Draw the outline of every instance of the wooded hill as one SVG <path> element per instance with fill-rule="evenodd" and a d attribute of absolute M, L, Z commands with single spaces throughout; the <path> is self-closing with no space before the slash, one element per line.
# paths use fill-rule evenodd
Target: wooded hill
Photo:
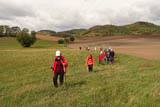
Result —
<path fill-rule="evenodd" d="M 49 31 L 49 32 L 52 36 L 60 36 L 64 37 L 73 36 L 79 37 L 90 36 L 105 36 L 122 35 L 145 35 L 160 34 L 160 26 L 158 25 L 152 24 L 154 23 L 142 22 L 137 22 L 135 23 L 122 26 L 110 25 L 100 25 L 94 26 L 88 29 L 74 29 L 66 31 L 58 32 L 53 31 Z M 46 32 L 48 32 L 47 30 L 43 30 L 38 32 L 41 33 L 45 31 Z"/>
<path fill-rule="evenodd" d="M 47 35 L 63 37 L 68 37 L 73 36 L 77 37 L 94 36 L 105 36 L 122 35 L 145 35 L 160 34 L 160 26 L 152 23 L 144 22 L 137 22 L 135 23 L 122 26 L 110 25 L 100 25 L 94 26 L 88 29 L 74 29 L 66 31 L 58 32 L 50 30 L 41 30 L 36 33 L 43 35 Z M 0 25 L 0 37 L 7 36 L 11 36 L 15 37 L 17 33 L 21 31 L 22 30 L 18 27 L 17 26 L 13 27 L 6 26 Z"/>

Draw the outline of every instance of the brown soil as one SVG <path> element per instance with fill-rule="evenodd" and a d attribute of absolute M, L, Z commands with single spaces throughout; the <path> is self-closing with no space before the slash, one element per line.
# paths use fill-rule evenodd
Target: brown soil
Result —
<path fill-rule="evenodd" d="M 90 37 L 80 38 L 76 38 L 76 40 L 74 44 L 70 44 L 69 46 L 70 48 L 74 48 L 78 49 L 80 46 L 84 48 L 83 49 L 89 46 L 92 50 L 94 47 L 101 48 L 106 48 L 110 47 L 117 53 L 121 53 L 136 56 L 145 58 L 149 59 L 160 60 L 160 35 L 150 35 L 134 36 L 130 35 L 132 36 L 121 36 L 103 37 Z"/>
<path fill-rule="evenodd" d="M 58 37 L 47 35 L 43 35 L 37 34 L 36 37 L 41 40 L 56 41 L 57 41 L 63 38 L 60 37 Z"/>

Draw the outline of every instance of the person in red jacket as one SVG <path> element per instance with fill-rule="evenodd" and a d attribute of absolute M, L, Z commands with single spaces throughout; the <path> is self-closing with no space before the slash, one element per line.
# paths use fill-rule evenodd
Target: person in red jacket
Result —
<path fill-rule="evenodd" d="M 94 60 L 94 58 L 91 53 L 87 58 L 86 61 L 87 66 L 88 64 L 88 68 L 89 72 L 92 72 L 93 70 Z"/>
<path fill-rule="evenodd" d="M 53 83 L 55 87 L 58 87 L 57 81 L 58 77 L 59 74 L 60 76 L 60 85 L 62 86 L 63 85 L 64 75 L 66 72 L 66 68 L 68 65 L 68 64 L 64 57 L 62 56 L 61 55 L 60 51 L 56 51 L 56 58 L 54 60 L 52 69 L 53 71 Z"/>
<path fill-rule="evenodd" d="M 100 53 L 99 58 L 98 56 L 99 64 L 102 64 L 103 56 L 104 55 Z"/>

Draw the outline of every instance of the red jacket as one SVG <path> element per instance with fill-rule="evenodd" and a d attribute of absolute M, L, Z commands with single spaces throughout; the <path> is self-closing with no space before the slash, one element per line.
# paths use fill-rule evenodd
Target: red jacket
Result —
<path fill-rule="evenodd" d="M 64 62 L 65 63 L 65 67 L 64 65 L 63 67 L 65 74 L 66 72 L 66 68 L 68 65 L 68 64 L 64 57 L 62 56 L 61 55 L 61 60 L 60 60 L 62 64 L 62 66 Z M 53 75 L 54 75 L 56 68 L 57 60 L 56 62 L 57 57 L 56 57 L 53 62 Z"/>
<path fill-rule="evenodd" d="M 103 59 L 103 55 L 101 55 L 103 54 L 99 55 L 98 60 L 102 61 Z"/>
<path fill-rule="evenodd" d="M 94 59 L 93 55 L 91 59 L 91 56 L 88 56 L 86 60 L 86 64 L 89 65 L 95 64 L 94 63 Z"/>

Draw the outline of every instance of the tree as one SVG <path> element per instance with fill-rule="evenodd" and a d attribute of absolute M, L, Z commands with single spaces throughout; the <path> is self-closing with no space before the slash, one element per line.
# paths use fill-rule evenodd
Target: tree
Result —
<path fill-rule="evenodd" d="M 35 31 L 31 31 L 31 35 L 34 36 L 36 36 L 36 32 Z"/>
<path fill-rule="evenodd" d="M 64 44 L 64 40 L 63 39 L 59 39 L 61 40 L 58 40 L 59 45 L 60 44 Z"/>
<path fill-rule="evenodd" d="M 20 31 L 21 33 L 21 29 L 17 26 L 13 27 L 11 29 L 11 36 L 16 37 L 16 36 Z"/>
<path fill-rule="evenodd" d="M 75 39 L 72 35 L 70 38 L 70 41 L 74 42 Z"/>
<path fill-rule="evenodd" d="M 29 33 L 29 29 L 25 28 L 24 27 L 22 31 Z"/>
<path fill-rule="evenodd" d="M 17 34 L 16 38 L 19 43 L 24 47 L 29 47 L 35 43 L 36 41 L 36 36 L 34 35 L 29 35 L 29 33 L 24 30 L 21 31 L 21 32 Z"/>

